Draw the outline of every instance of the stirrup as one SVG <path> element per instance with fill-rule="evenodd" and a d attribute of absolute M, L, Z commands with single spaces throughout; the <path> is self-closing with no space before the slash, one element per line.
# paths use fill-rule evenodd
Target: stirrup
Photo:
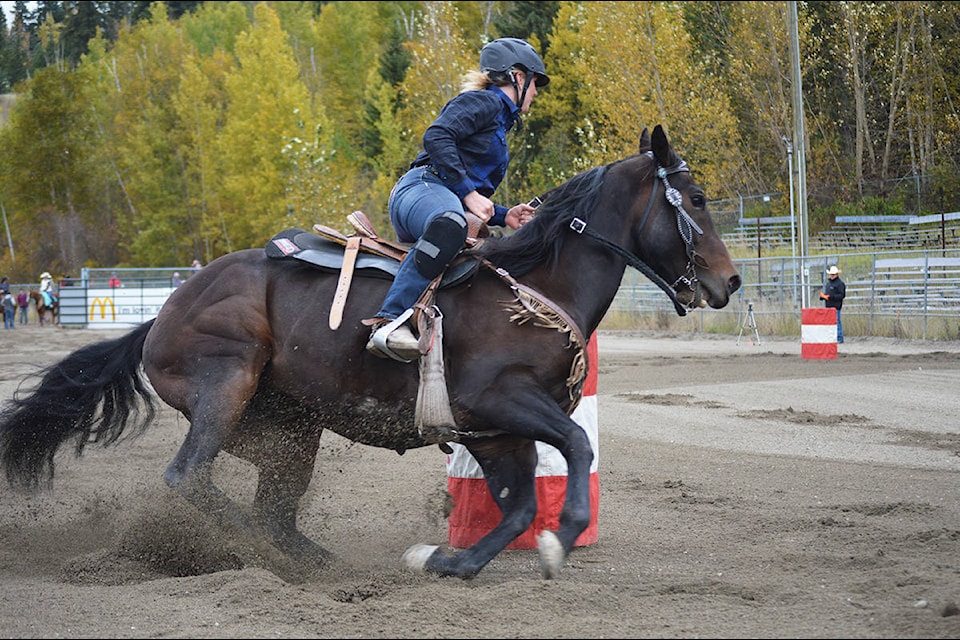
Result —
<path fill-rule="evenodd" d="M 389 336 L 393 331 L 406 322 L 411 317 L 414 312 L 413 308 L 410 308 L 405 311 L 397 318 L 383 325 L 374 331 L 370 339 L 373 344 L 380 352 L 397 361 L 405 363 L 412 362 L 415 358 L 405 358 L 396 353 L 388 347 L 387 342 Z"/>

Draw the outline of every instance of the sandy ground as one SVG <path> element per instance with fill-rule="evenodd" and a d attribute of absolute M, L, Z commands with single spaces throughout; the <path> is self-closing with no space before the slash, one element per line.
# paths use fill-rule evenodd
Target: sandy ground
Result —
<path fill-rule="evenodd" d="M 802 360 L 798 341 L 714 336 L 602 333 L 599 340 L 600 497 L 598 543 L 574 551 L 559 578 L 548 582 L 539 576 L 535 550 L 505 551 L 471 581 L 416 575 L 401 567 L 400 556 L 412 543 L 446 544 L 444 456 L 435 446 L 398 454 L 357 445 L 325 433 L 313 483 L 302 504 L 301 528 L 339 557 L 329 568 L 306 576 L 265 550 L 255 552 L 215 530 L 162 485 L 161 474 L 184 437 L 186 422 L 167 408 L 144 437 L 109 449 L 90 449 L 79 461 L 67 452 L 58 461 L 55 490 L 33 497 L 0 488 L 0 635 L 10 638 L 465 638 L 720 638 L 960 638 L 960 399 L 960 344 L 853 338 L 844 344 L 836 361 Z M 91 341 L 117 336 L 117 332 L 30 327 L 5 332 L 0 397 L 9 398 L 24 375 Z M 227 490 L 248 503 L 254 480 L 251 470 L 224 455 L 215 473 Z"/>

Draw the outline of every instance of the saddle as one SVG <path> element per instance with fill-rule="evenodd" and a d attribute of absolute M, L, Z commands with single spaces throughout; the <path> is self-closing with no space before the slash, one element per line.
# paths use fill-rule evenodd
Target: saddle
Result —
<path fill-rule="evenodd" d="M 353 276 L 393 279 L 399 270 L 400 263 L 413 245 L 389 241 L 380 237 L 365 214 L 360 211 L 355 211 L 346 217 L 356 231 L 348 236 L 325 225 L 315 224 L 312 233 L 298 228 L 289 228 L 276 234 L 266 245 L 265 250 L 267 257 L 275 259 L 293 259 L 305 262 L 324 271 L 340 274 L 329 316 L 329 325 L 332 330 L 339 328 Z M 479 267 L 479 258 L 460 255 L 440 277 L 436 286 L 429 287 L 428 292 L 458 284 L 472 277 Z"/>

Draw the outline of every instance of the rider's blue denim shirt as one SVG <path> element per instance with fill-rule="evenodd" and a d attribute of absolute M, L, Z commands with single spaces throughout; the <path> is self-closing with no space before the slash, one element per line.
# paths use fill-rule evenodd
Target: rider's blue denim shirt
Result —
<path fill-rule="evenodd" d="M 490 199 L 506 174 L 509 158 L 506 135 L 519 118 L 519 109 L 499 87 L 492 85 L 485 90 L 468 91 L 460 94 L 448 102 L 423 136 L 423 150 L 410 167 L 430 165 L 446 186 L 461 199 L 474 190 Z M 496 213 L 489 223 L 503 227 L 508 206 L 495 205 Z"/>

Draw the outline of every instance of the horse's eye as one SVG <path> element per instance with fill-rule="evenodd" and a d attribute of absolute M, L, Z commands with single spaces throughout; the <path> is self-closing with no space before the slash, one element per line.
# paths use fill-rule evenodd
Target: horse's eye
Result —
<path fill-rule="evenodd" d="M 691 201 L 694 206 L 699 209 L 704 208 L 705 204 L 706 204 L 706 200 L 703 194 L 695 194 L 691 196 Z"/>

